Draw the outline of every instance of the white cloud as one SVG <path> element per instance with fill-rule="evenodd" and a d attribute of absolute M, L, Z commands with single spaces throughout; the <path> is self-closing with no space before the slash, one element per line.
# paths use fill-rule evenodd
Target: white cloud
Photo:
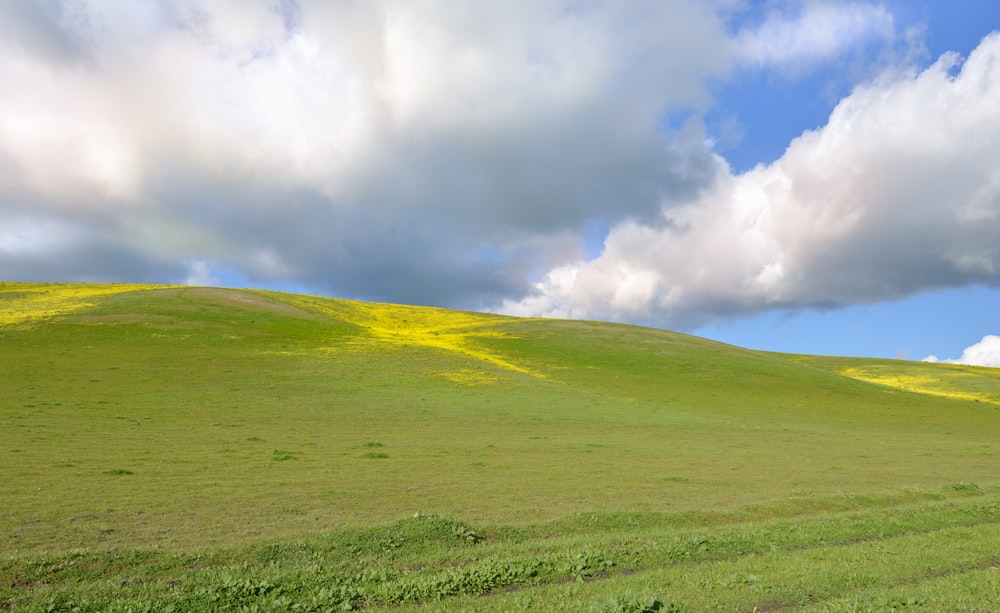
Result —
<path fill-rule="evenodd" d="M 736 53 L 743 63 L 758 66 L 797 66 L 836 57 L 861 43 L 875 39 L 889 39 L 895 35 L 894 19 L 884 6 L 857 3 L 829 2 L 809 2 L 796 6 L 796 13 L 772 11 L 763 23 L 756 27 L 742 30 L 735 38 Z"/>
<path fill-rule="evenodd" d="M 920 291 L 975 283 L 1000 284 L 1000 129 L 1000 33 L 984 39 L 955 76 L 950 73 L 956 58 L 948 56 L 920 73 L 891 76 L 857 89 L 836 107 L 825 126 L 796 138 L 777 162 L 732 176 L 718 157 L 715 185 L 681 207 L 665 208 L 659 222 L 625 221 L 612 228 L 599 258 L 562 266 L 540 280 L 529 298 L 508 301 L 503 309 L 512 313 L 607 319 L 637 319 L 678 327 L 696 326 L 709 320 L 771 308 L 819 307 L 897 299 Z M 628 308 L 621 307 L 621 296 L 628 296 Z"/>
<path fill-rule="evenodd" d="M 931 362 L 936 362 L 952 364 L 958 364 L 995 367 L 1000 367 L 1000 336 L 994 335 L 986 335 L 977 343 L 965 348 L 960 358 L 956 359 L 946 359 L 942 360 L 933 355 L 927 357 L 922 361 Z"/>
<path fill-rule="evenodd" d="M 200 260 L 193 260 L 188 265 L 188 275 L 184 281 L 184 285 L 197 286 L 214 286 L 219 284 L 219 280 L 216 276 L 212 274 L 210 266 L 207 262 Z"/>
<path fill-rule="evenodd" d="M 495 305 L 502 296 L 523 295 L 533 271 L 573 259 L 583 248 L 575 233 L 589 221 L 655 217 L 664 197 L 687 199 L 716 172 L 706 143 L 696 136 L 662 132 L 663 113 L 707 103 L 706 79 L 730 70 L 725 28 L 713 5 L 685 0 L 635 2 L 429 3 L 390 0 L 369 3 L 140 1 L 123 3 L 86 1 L 0 6 L 0 83 L 18 84 L 0 88 L 0 227 L 25 219 L 74 227 L 73 240 L 60 246 L 62 256 L 102 243 L 114 244 L 115 263 L 88 259 L 96 276 L 120 281 L 120 249 L 133 249 L 135 262 L 156 263 L 148 276 L 187 275 L 187 262 L 205 260 L 264 280 L 283 275 L 340 295 L 467 306 Z M 29 259 L 24 233 L 14 252 L 0 244 L 0 277 L 33 278 L 59 269 L 35 251 Z"/>
<path fill-rule="evenodd" d="M 199 261 L 244 274 L 252 281 L 281 279 L 343 296 L 478 308 L 497 307 L 524 313 L 643 320 L 678 326 L 765 308 L 880 300 L 931 287 L 995 282 L 998 272 L 997 121 L 996 38 L 986 41 L 954 80 L 947 65 L 862 87 L 840 105 L 827 126 L 798 138 L 780 161 L 736 177 L 713 151 L 697 117 L 712 103 L 708 84 L 747 66 L 783 67 L 841 57 L 853 45 L 893 38 L 892 19 L 880 5 L 806 2 L 799 13 L 775 13 L 753 28 L 728 33 L 726 16 L 736 3 L 687 0 L 500 2 L 243 2 L 57 0 L 49 3 L 11 2 L 0 8 L 0 102 L 0 279 L 211 280 Z M 612 227 L 600 258 L 581 262 L 587 224 Z M 674 112 L 695 115 L 682 127 L 664 128 Z"/>

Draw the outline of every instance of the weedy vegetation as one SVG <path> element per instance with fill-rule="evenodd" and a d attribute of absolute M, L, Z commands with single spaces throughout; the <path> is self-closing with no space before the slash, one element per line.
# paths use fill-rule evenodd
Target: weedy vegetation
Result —
<path fill-rule="evenodd" d="M 591 322 L 525 319 L 249 290 L 154 286 L 0 284 L 0 611 L 335 611 L 344 610 L 771 611 L 992 611 L 1000 608 L 1000 371 L 949 365 L 760 353 L 666 331 Z"/>

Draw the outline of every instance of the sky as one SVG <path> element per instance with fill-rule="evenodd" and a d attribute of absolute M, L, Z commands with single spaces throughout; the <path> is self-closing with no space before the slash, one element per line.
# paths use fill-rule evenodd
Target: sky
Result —
<path fill-rule="evenodd" d="M 277 289 L 348 298 L 548 317 L 617 321 L 677 330 L 759 350 L 1000 365 L 1000 4 L 992 0 L 557 0 L 456 2 L 436 0 L 12 0 L 0 4 L 0 279 L 11 281 L 176 283 Z"/>

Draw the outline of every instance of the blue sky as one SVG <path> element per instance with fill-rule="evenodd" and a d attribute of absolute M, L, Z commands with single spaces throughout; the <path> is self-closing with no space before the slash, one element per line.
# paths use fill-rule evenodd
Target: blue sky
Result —
<path fill-rule="evenodd" d="M 791 78 L 783 78 L 767 73 L 744 75 L 741 79 L 721 84 L 716 91 L 718 100 L 710 115 L 714 115 L 717 130 L 722 117 L 737 116 L 746 133 L 738 144 L 725 149 L 724 154 L 736 170 L 747 170 L 759 163 L 772 161 L 780 157 L 791 140 L 807 129 L 812 129 L 825 124 L 835 104 L 858 83 L 831 65 L 821 70 Z M 947 52 L 955 52 L 965 57 L 978 46 L 982 38 L 1000 27 L 1000 3 L 989 0 L 960 0 L 953 2 L 937 0 L 897 0 L 880 3 L 892 14 L 898 30 L 914 29 L 913 36 L 919 41 L 914 54 L 921 64 L 928 64 Z M 870 77 L 885 66 L 874 60 L 868 67 L 871 73 L 861 78 Z M 761 12 L 748 11 L 740 14 L 747 19 L 761 19 Z M 772 106 L 776 101 L 782 105 L 782 113 L 775 113 Z M 750 4 L 760 7 L 769 3 L 757 1 Z"/>
<path fill-rule="evenodd" d="M 731 321 L 716 322 L 694 329 L 692 333 L 741 346 L 784 352 L 917 359 L 932 355 L 958 359 L 963 349 L 980 341 L 985 334 L 1000 334 L 1000 291 L 979 284 L 966 287 L 923 292 L 899 300 L 831 309 L 780 310 Z M 806 130 L 825 124 L 834 105 L 840 101 L 821 90 L 828 80 L 837 84 L 839 95 L 846 95 L 853 84 L 834 71 L 822 70 L 802 78 L 781 79 L 762 74 L 720 86 L 715 114 L 725 117 L 737 117 L 745 132 L 745 137 L 722 152 L 736 170 L 748 170 L 758 163 L 768 163 L 780 157 L 791 140 Z M 897 1 L 884 3 L 902 29 L 913 27 L 918 33 L 921 47 L 920 58 L 927 64 L 949 51 L 967 57 L 984 36 L 1000 27 L 1000 3 L 984 0 L 951 1 Z M 773 106 L 777 100 L 782 112 L 775 113 Z"/>
<path fill-rule="evenodd" d="M 403 0 L 351 3 L 318 1 L 69 0 L 41 3 L 26 1 L 0 5 L 0 275 L 0 280 L 151 282 L 262 287 L 351 298 L 494 311 L 519 315 L 610 320 L 666 327 L 753 348 L 808 353 L 1000 363 L 1000 104 L 1000 4 L 991 1 L 673 0 L 437 3 Z"/>

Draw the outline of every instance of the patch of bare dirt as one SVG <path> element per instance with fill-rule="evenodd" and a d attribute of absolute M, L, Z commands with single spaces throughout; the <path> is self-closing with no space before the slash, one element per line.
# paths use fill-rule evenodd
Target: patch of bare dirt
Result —
<path fill-rule="evenodd" d="M 315 314 L 290 304 L 251 291 L 221 288 L 192 288 L 184 290 L 184 295 L 191 297 L 207 298 L 219 302 L 227 302 L 250 307 L 259 310 L 312 319 L 318 318 Z"/>

